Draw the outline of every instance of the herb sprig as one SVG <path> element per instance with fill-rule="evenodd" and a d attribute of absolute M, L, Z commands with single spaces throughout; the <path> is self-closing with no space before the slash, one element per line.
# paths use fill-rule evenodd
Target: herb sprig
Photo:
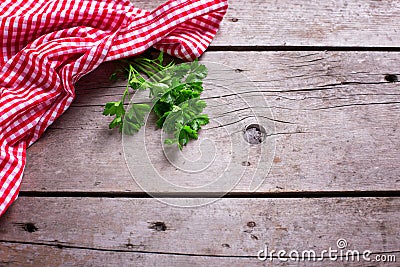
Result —
<path fill-rule="evenodd" d="M 192 139 L 198 139 L 198 133 L 202 126 L 209 123 L 208 114 L 201 114 L 206 106 L 205 101 L 199 98 L 203 90 L 203 80 L 207 75 L 207 68 L 196 60 L 190 63 L 175 64 L 173 61 L 165 65 L 162 51 L 157 58 L 153 59 L 146 55 L 142 55 L 129 60 L 122 60 L 122 68 L 113 73 L 109 79 L 116 80 L 119 73 L 124 74 L 127 79 L 127 85 L 123 95 L 119 101 L 109 102 L 105 104 L 103 115 L 116 116 L 109 125 L 110 129 L 118 127 L 120 131 L 127 135 L 131 135 L 137 132 L 144 124 L 145 117 L 151 108 L 148 104 L 132 104 L 128 111 L 125 105 L 132 95 L 129 89 L 138 90 L 149 90 L 154 112 L 158 119 L 156 123 L 158 128 L 162 128 L 167 133 L 173 137 L 165 139 L 165 144 L 177 144 L 181 150 Z"/>

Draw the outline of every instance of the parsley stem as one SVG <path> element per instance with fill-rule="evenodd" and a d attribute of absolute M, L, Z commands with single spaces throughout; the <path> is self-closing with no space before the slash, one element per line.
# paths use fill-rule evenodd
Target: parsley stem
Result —
<path fill-rule="evenodd" d="M 129 82 L 131 78 L 132 73 L 133 72 L 129 71 L 128 80 L 128 82 L 125 89 L 122 99 L 122 103 L 123 105 L 125 103 L 125 99 L 128 94 L 130 99 L 129 88 Z"/>

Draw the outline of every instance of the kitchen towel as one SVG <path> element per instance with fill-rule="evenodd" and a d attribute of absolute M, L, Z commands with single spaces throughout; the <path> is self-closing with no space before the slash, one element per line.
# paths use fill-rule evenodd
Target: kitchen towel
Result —
<path fill-rule="evenodd" d="M 227 0 L 171 0 L 161 5 L 152 11 L 148 11 L 137 8 L 128 0 L 2 0 L 0 4 L 0 39 L 2 43 L 0 53 L 0 215 L 4 213 L 18 195 L 26 159 L 26 148 L 33 144 L 54 121 L 67 110 L 75 96 L 74 84 L 83 76 L 92 71 L 103 62 L 137 55 L 151 47 L 155 48 L 182 59 L 192 60 L 200 56 L 211 42 L 227 9 Z"/>

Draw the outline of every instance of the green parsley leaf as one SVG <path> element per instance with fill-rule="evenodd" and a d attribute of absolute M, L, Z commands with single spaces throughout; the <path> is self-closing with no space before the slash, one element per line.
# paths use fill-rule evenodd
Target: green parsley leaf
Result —
<path fill-rule="evenodd" d="M 165 144 L 177 144 L 181 150 L 190 140 L 198 138 L 198 133 L 202 126 L 209 123 L 209 117 L 205 114 L 201 114 L 206 106 L 206 102 L 199 99 L 203 89 L 202 83 L 208 72 L 207 68 L 196 60 L 190 63 L 176 64 L 172 61 L 167 65 L 164 64 L 164 57 L 161 51 L 157 58 L 153 59 L 144 55 L 136 57 L 130 60 L 122 60 L 126 64 L 122 68 L 111 75 L 110 79 L 115 80 L 117 77 L 117 72 L 121 70 L 125 71 L 125 76 L 128 78 L 127 87 L 120 101 L 106 103 L 103 113 L 105 115 L 115 116 L 109 126 L 111 128 L 119 127 L 120 130 L 129 135 L 136 133 L 144 124 L 144 119 L 150 110 L 150 106 L 146 104 L 133 104 L 127 112 L 124 107 L 125 98 L 130 95 L 129 88 L 136 90 L 144 90 L 149 89 L 153 104 L 153 110 L 158 119 L 156 123 L 158 128 L 162 128 L 166 133 L 174 136 L 165 140 Z M 149 78 L 145 80 L 145 75 Z"/>

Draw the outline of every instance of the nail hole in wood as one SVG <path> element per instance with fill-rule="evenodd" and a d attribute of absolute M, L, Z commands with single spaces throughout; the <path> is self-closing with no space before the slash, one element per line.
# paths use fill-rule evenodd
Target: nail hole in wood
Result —
<path fill-rule="evenodd" d="M 165 231 L 167 228 L 164 222 L 153 222 L 149 227 L 149 228 L 154 230 L 157 231 Z"/>
<path fill-rule="evenodd" d="M 260 144 L 265 140 L 266 136 L 266 132 L 264 128 L 261 125 L 257 124 L 251 124 L 247 126 L 246 126 L 244 130 L 244 137 L 247 142 L 251 144 Z"/>
<path fill-rule="evenodd" d="M 254 240 L 258 240 L 259 239 L 258 236 L 251 234 L 251 238 Z"/>
<path fill-rule="evenodd" d="M 23 229 L 26 231 L 30 233 L 35 232 L 39 229 L 34 225 L 36 224 L 29 222 L 27 223 L 26 223 L 23 225 Z"/>
<path fill-rule="evenodd" d="M 251 228 L 253 228 L 257 225 L 256 224 L 254 221 L 251 221 L 247 223 L 247 226 Z"/>
<path fill-rule="evenodd" d="M 400 81 L 398 80 L 398 76 L 394 74 L 388 74 L 386 75 L 385 75 L 384 79 L 387 81 L 392 83 Z"/>
<path fill-rule="evenodd" d="M 233 22 L 237 22 L 238 20 L 238 18 L 232 18 L 231 21 Z"/>

